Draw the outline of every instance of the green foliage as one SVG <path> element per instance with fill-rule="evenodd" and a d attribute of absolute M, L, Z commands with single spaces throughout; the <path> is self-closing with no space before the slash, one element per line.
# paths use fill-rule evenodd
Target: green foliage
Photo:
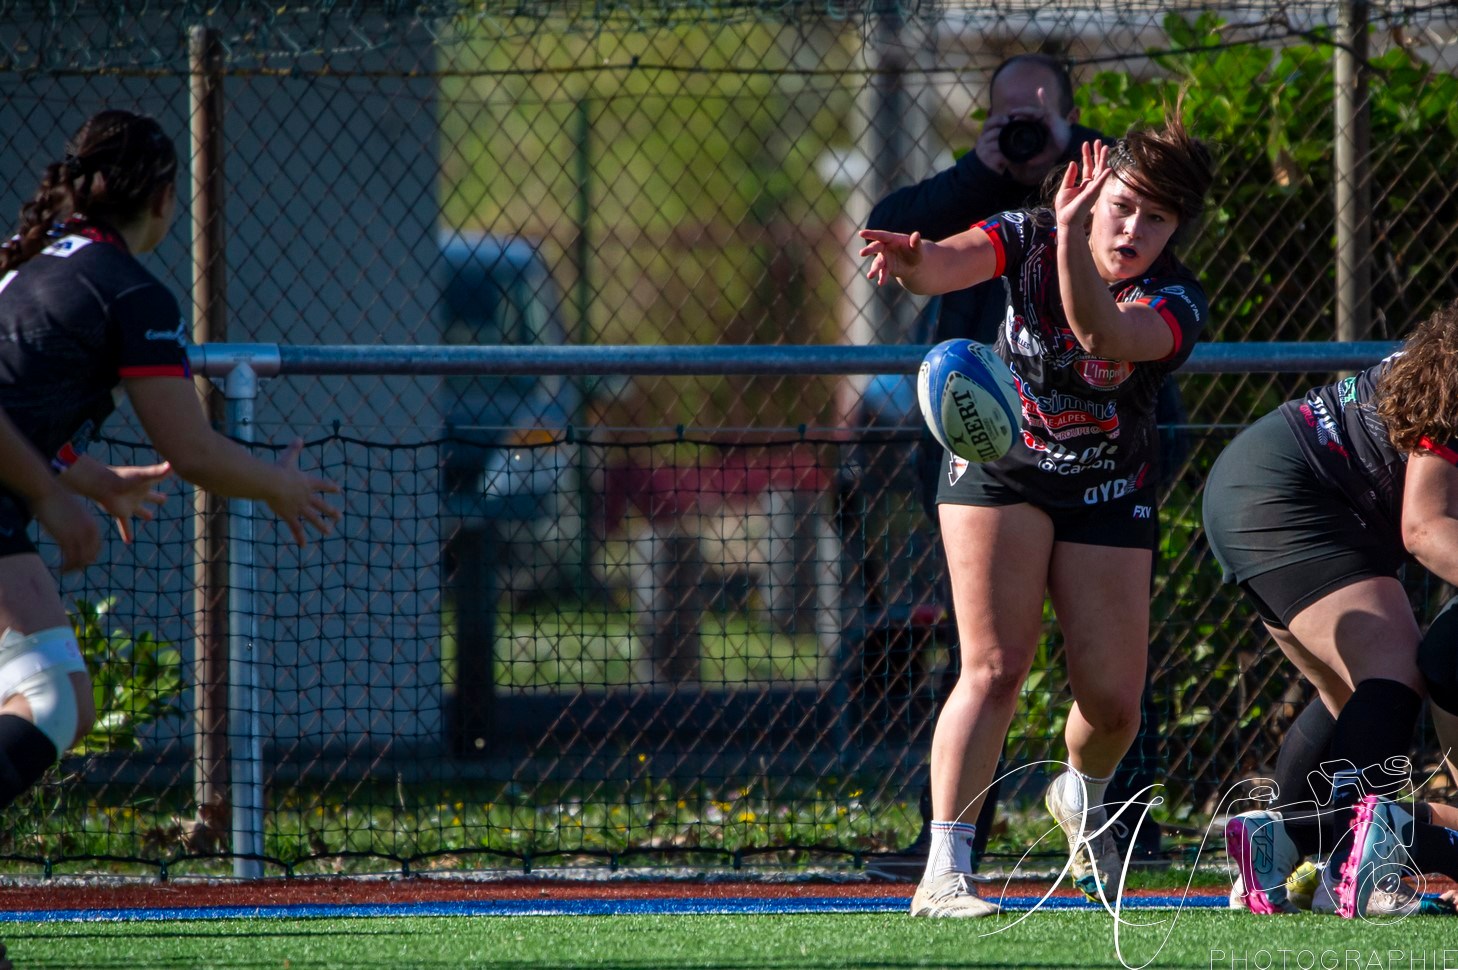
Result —
<path fill-rule="evenodd" d="M 181 713 L 180 697 L 183 686 L 181 653 L 169 643 L 157 640 L 151 632 L 135 634 L 108 628 L 105 622 L 116 601 L 112 597 L 97 604 L 77 599 L 71 619 L 92 683 L 97 716 L 95 725 L 75 749 L 83 755 L 115 750 L 136 750 L 140 747 L 139 729 L 162 718 Z"/>
<path fill-rule="evenodd" d="M 1203 228 L 1186 243 L 1184 254 L 1209 287 L 1214 316 L 1208 338 L 1220 340 L 1332 339 L 1334 335 L 1334 143 L 1346 132 L 1333 132 L 1334 103 L 1333 48 L 1316 42 L 1281 47 L 1225 46 L 1224 21 L 1208 11 L 1189 21 L 1173 13 L 1164 20 L 1170 48 L 1194 53 L 1151 54 L 1161 74 L 1144 80 L 1114 70 L 1099 73 L 1077 92 L 1083 122 L 1115 135 L 1135 126 L 1158 125 L 1183 91 L 1185 123 L 1215 148 L 1219 175 Z M 1458 249 L 1448 228 L 1458 223 L 1447 179 L 1458 122 L 1458 79 L 1434 70 L 1403 48 L 1395 45 L 1372 60 L 1370 75 L 1373 257 L 1372 296 L 1375 338 L 1395 338 L 1441 302 L 1458 296 L 1449 268 L 1458 260 Z M 1259 413 L 1275 401 L 1225 398 L 1208 418 Z"/>

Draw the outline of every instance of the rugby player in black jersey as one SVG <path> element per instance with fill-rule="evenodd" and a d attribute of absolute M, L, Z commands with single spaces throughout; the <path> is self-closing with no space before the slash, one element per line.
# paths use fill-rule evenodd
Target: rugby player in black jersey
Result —
<path fill-rule="evenodd" d="M 1132 132 L 1113 147 L 1089 143 L 1065 172 L 1050 209 L 1003 213 L 942 241 L 862 229 L 870 277 L 881 284 L 893 276 L 912 293 L 939 294 L 1003 276 L 1011 289 L 1010 307 L 995 348 L 1013 372 L 1023 405 L 1022 437 L 1003 460 L 976 466 L 948 454 L 937 500 L 962 655 L 962 672 L 936 723 L 931 756 L 933 844 L 926 872 L 911 904 L 913 916 L 974 917 L 998 913 L 998 905 L 976 895 L 967 879 L 966 844 L 1037 647 L 1045 598 L 1050 595 L 1063 632 L 1074 702 L 1065 733 L 1071 771 L 1056 777 L 1047 803 L 1069 839 L 1071 875 L 1087 896 L 1112 904 L 1120 892 L 1123 868 L 1102 807 L 1104 790 L 1137 732 L 1148 645 L 1150 579 L 1157 528 L 1154 514 L 1157 452 L 1154 404 L 1162 380 L 1186 358 L 1209 316 L 1202 287 L 1169 251 L 1178 234 L 1194 227 L 1212 179 L 1210 152 L 1174 119 L 1161 129 Z"/>
<path fill-rule="evenodd" d="M 1312 907 L 1351 917 L 1453 912 L 1452 899 L 1423 898 L 1398 877 L 1424 870 L 1458 878 L 1458 832 L 1435 823 L 1453 816 L 1444 806 L 1398 804 L 1393 797 L 1413 793 L 1407 751 L 1425 692 L 1448 710 L 1458 711 L 1458 631 L 1450 608 L 1423 635 L 1397 572 L 1413 559 L 1447 583 L 1458 583 L 1458 305 L 1448 305 L 1415 329 L 1398 354 L 1352 377 L 1310 391 L 1258 420 L 1234 439 L 1217 460 L 1205 487 L 1204 522 L 1210 544 L 1229 581 L 1238 583 L 1282 651 L 1321 697 L 1297 722 L 1329 722 L 1288 733 L 1281 748 L 1274 807 L 1242 813 L 1227 823 L 1227 841 L 1250 910 L 1267 914 L 1295 910 L 1284 881 L 1306 855 L 1330 854 Z"/>
<path fill-rule="evenodd" d="M 155 248 L 169 229 L 176 206 L 177 155 L 171 141 L 152 118 L 110 109 L 90 118 L 68 144 L 65 156 L 47 165 L 35 196 L 23 206 L 15 236 L 0 246 L 0 405 L 29 444 L 52 461 L 65 485 L 95 501 L 114 517 L 123 538 L 130 541 L 133 519 L 147 520 L 163 497 L 156 485 L 173 471 L 198 487 L 224 495 L 263 500 L 303 545 L 308 527 L 327 534 L 341 513 L 325 497 L 339 486 L 298 470 L 299 441 L 276 464 L 260 460 L 210 427 L 189 372 L 186 353 L 187 334 L 176 299 L 135 257 Z M 25 531 L 31 515 L 50 515 L 11 478 L 0 492 L 0 808 L 12 802 L 93 725 L 92 687 L 56 587 Z M 124 390 L 146 432 L 165 462 L 142 468 L 110 468 L 83 453 L 114 406 L 113 392 Z"/>

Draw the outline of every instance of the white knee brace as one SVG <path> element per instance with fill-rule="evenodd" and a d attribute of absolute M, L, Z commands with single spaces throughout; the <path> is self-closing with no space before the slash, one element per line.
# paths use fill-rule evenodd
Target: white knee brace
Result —
<path fill-rule="evenodd" d="M 70 673 L 87 671 L 73 631 L 68 626 L 49 628 L 26 636 L 8 628 L 0 636 L 0 704 L 17 694 L 26 698 L 31 708 L 33 723 L 54 743 L 58 755 L 62 754 L 72 745 L 78 726 L 78 713 L 75 690 L 70 681 Z"/>

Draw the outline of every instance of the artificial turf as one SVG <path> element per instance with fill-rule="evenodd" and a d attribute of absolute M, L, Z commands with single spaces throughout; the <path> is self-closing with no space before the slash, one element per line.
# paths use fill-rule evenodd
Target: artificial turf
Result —
<path fill-rule="evenodd" d="M 163 922 L 14 924 L 3 929 L 15 964 L 21 968 L 288 968 L 497 968 L 549 970 L 572 968 L 756 968 L 931 967 L 965 968 L 1184 967 L 1272 970 L 1279 968 L 1458 968 L 1458 918 L 1418 917 L 1382 924 L 1311 915 L 1260 917 L 1223 910 L 1129 912 L 1116 942 L 1112 917 L 1098 912 L 1037 912 L 1018 923 L 1015 915 L 980 921 L 919 921 L 900 914 L 755 916 L 431 917 L 282 920 L 194 920 Z"/>

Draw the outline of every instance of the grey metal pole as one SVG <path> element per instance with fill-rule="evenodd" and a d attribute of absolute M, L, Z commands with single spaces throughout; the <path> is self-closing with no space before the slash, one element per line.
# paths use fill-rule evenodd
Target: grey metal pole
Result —
<path fill-rule="evenodd" d="M 194 668 L 194 789 L 198 824 L 207 845 L 221 840 L 228 818 L 227 681 L 227 628 L 225 610 L 227 575 L 227 510 L 223 499 L 198 489 L 193 495 L 195 530 L 193 562 Z M 193 340 L 195 344 L 227 341 L 224 181 L 222 45 L 217 30 L 196 25 L 189 33 L 190 90 Z M 215 427 L 223 421 L 223 398 L 204 376 L 197 376 L 197 387 Z"/>
<path fill-rule="evenodd" d="M 1363 0 L 1343 0 L 1339 7 L 1334 66 L 1335 96 L 1334 110 L 1337 301 L 1336 339 L 1342 341 L 1364 340 L 1371 334 L 1371 298 L 1370 106 L 1366 74 L 1368 55 L 1368 4 Z"/>
<path fill-rule="evenodd" d="M 228 630 L 229 638 L 229 734 L 231 757 L 233 875 L 250 880 L 262 877 L 264 797 L 258 682 L 258 650 L 253 533 L 253 499 L 230 499 L 229 504 Z M 225 383 L 228 434 L 245 445 L 255 440 L 254 410 L 259 378 L 247 361 L 241 361 L 228 373 Z"/>

